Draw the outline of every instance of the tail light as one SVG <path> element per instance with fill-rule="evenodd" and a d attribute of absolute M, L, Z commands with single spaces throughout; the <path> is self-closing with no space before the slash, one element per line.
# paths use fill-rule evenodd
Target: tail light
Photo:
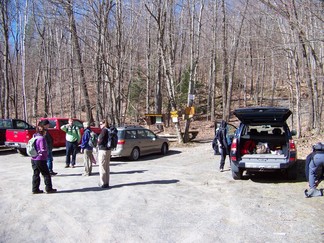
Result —
<path fill-rule="evenodd" d="M 237 138 L 234 138 L 231 145 L 231 152 L 230 150 L 231 161 L 236 161 L 237 144 Z"/>
<path fill-rule="evenodd" d="M 120 145 L 124 145 L 125 144 L 125 140 L 118 140 L 118 143 L 116 144 Z"/>
<path fill-rule="evenodd" d="M 294 142 L 293 139 L 290 139 L 289 142 L 289 161 L 291 162 L 295 162 L 296 160 L 296 147 Z"/>

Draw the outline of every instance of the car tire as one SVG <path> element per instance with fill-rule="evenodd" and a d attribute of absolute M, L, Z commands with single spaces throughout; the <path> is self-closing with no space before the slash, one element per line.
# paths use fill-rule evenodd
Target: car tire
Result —
<path fill-rule="evenodd" d="M 27 156 L 27 152 L 25 148 L 20 148 L 22 149 L 17 149 L 17 152 L 22 155 L 25 156 Z"/>
<path fill-rule="evenodd" d="M 290 180 L 296 180 L 297 178 L 297 163 L 295 163 L 295 164 L 288 168 L 287 171 L 287 178 Z"/>
<path fill-rule="evenodd" d="M 243 170 L 236 165 L 235 163 L 231 162 L 231 166 L 232 178 L 235 180 L 241 180 L 243 175 Z"/>
<path fill-rule="evenodd" d="M 133 148 L 133 149 L 129 158 L 130 160 L 135 161 L 139 159 L 140 155 L 140 151 L 138 147 L 137 147 Z"/>
<path fill-rule="evenodd" d="M 161 149 L 161 153 L 162 155 L 166 155 L 168 152 L 168 145 L 165 143 L 163 143 Z"/>

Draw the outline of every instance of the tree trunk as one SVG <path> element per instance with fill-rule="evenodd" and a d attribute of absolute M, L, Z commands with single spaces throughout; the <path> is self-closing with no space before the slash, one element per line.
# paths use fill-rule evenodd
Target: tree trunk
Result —
<path fill-rule="evenodd" d="M 3 91 L 1 89 L 1 94 L 5 95 L 4 96 L 3 101 L 1 100 L 0 102 L 5 106 L 1 109 L 3 119 L 4 118 L 8 118 L 10 117 L 9 108 L 9 62 L 10 58 L 9 41 L 9 25 L 8 20 L 9 22 L 8 9 L 8 1 L 1 1 L 2 3 L 0 4 L 2 21 L 3 31 L 4 37 L 3 35 L 4 43 L 4 54 L 3 52 L 4 57 L 3 64 L 4 62 L 3 71 L 3 76 L 4 80 L 3 84 L 1 84 Z"/>
<path fill-rule="evenodd" d="M 86 120 L 92 123 L 93 119 L 93 118 L 91 110 L 91 106 L 87 87 L 82 59 L 81 51 L 79 43 L 78 38 L 77 30 L 74 15 L 73 8 L 73 4 L 72 0 L 67 0 L 67 1 L 63 6 L 69 18 L 70 29 L 72 36 L 72 42 L 75 50 L 76 58 L 80 75 L 80 84 L 84 99 L 84 102 L 86 114 Z"/>

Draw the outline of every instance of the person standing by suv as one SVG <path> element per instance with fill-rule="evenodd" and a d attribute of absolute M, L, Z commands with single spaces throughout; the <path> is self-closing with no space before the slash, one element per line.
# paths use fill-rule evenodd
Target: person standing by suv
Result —
<path fill-rule="evenodd" d="M 66 131 L 66 164 L 65 168 L 67 168 L 71 166 L 73 168 L 75 167 L 77 150 L 78 145 L 81 139 L 81 136 L 79 128 L 73 124 L 73 120 L 70 118 L 69 117 L 68 124 L 61 126 L 61 131 L 62 129 L 65 133 Z M 72 161 L 71 158 L 71 154 L 72 156 Z"/>
<path fill-rule="evenodd" d="M 111 151 L 107 146 L 109 135 L 108 126 L 109 128 L 107 121 L 103 119 L 100 123 L 101 132 L 98 138 L 98 144 L 99 150 L 98 155 L 99 171 L 100 179 L 99 186 L 102 188 L 109 188 L 110 167 L 110 161 Z"/>
<path fill-rule="evenodd" d="M 308 197 L 312 197 L 323 196 L 323 191 L 318 189 L 317 188 L 317 187 L 321 180 L 323 175 L 324 161 L 324 144 L 320 143 L 318 143 L 313 146 L 313 152 L 307 156 L 306 161 L 306 178 L 308 179 L 309 183 L 309 190 L 305 189 L 305 196 Z"/>
<path fill-rule="evenodd" d="M 221 156 L 220 165 L 219 170 L 220 168 L 220 172 L 224 172 L 224 168 L 226 157 L 229 153 L 230 145 L 230 141 L 228 141 L 227 130 L 227 123 L 223 120 L 222 119 L 221 124 L 216 134 L 217 143 L 218 143 L 219 152 Z"/>

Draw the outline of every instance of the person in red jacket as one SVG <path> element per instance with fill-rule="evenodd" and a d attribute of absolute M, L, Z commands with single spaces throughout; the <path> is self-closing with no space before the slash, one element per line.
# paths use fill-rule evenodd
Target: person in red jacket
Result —
<path fill-rule="evenodd" d="M 47 146 L 46 141 L 44 137 L 46 133 L 46 131 L 43 125 L 42 124 L 38 124 L 36 128 L 36 132 L 34 135 L 37 139 L 35 142 L 35 147 L 38 154 L 34 157 L 32 157 L 31 162 L 32 167 L 33 171 L 32 184 L 32 193 L 35 194 L 44 193 L 42 192 L 44 191 L 39 189 L 41 179 L 40 177 L 40 173 L 42 174 L 44 178 L 45 188 L 46 193 L 53 193 L 57 191 L 56 189 L 53 189 L 52 184 L 51 177 L 47 164 L 47 155 L 48 157 Z"/>

